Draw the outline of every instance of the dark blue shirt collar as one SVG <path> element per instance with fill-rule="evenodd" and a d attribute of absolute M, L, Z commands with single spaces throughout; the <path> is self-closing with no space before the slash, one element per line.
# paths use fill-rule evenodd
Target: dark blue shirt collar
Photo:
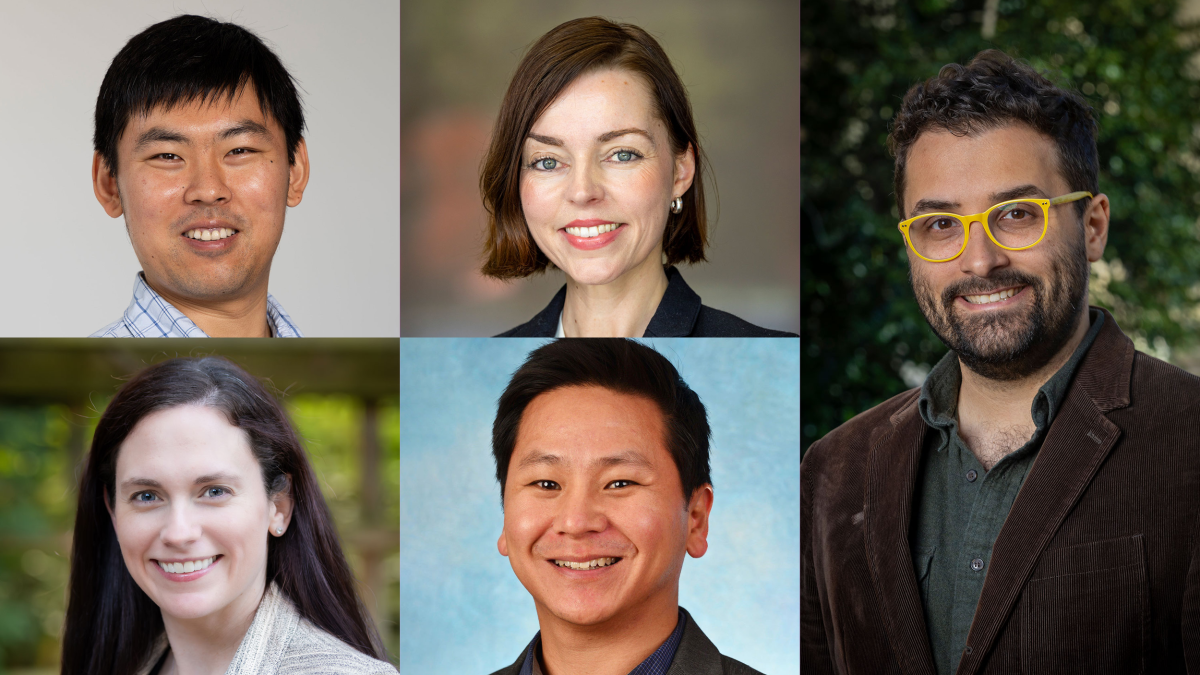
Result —
<path fill-rule="evenodd" d="M 631 671 L 628 675 L 666 675 L 681 641 L 686 622 L 686 617 L 681 608 L 678 614 L 677 625 L 672 633 L 658 649 Z M 540 630 L 525 649 L 525 657 L 518 675 L 533 675 L 534 662 L 540 649 Z"/>

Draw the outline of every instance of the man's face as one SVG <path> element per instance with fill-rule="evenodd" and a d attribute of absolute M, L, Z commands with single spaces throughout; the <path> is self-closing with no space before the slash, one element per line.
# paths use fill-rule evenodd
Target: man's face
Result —
<path fill-rule="evenodd" d="M 1030 250 L 1008 251 L 993 244 L 978 221 L 971 223 L 967 248 L 957 259 L 936 264 L 920 259 L 908 250 L 911 278 L 918 304 L 934 332 L 972 370 L 990 379 L 1009 380 L 1023 378 L 1045 365 L 1068 342 L 1085 308 L 1089 261 L 1100 259 L 1107 231 L 1107 198 L 1100 194 L 1090 204 L 1081 229 L 1073 204 L 1051 206 L 1048 228 L 1043 240 Z M 906 218 L 928 212 L 979 213 L 1000 202 L 1021 197 L 1055 198 L 1071 191 L 1060 173 L 1055 143 L 1022 123 L 1015 123 L 963 137 L 939 130 L 923 133 L 909 151 L 905 194 Z M 1102 214 L 1103 228 L 1094 225 Z"/>
<path fill-rule="evenodd" d="M 625 620 L 677 605 L 679 579 L 685 551 L 697 557 L 706 551 L 707 519 L 712 497 L 709 485 L 697 490 L 690 504 L 685 503 L 678 471 L 665 445 L 664 419 L 652 401 L 596 387 L 567 387 L 535 397 L 523 414 L 505 485 L 503 530 L 497 544 L 501 554 L 508 556 L 515 573 L 533 597 L 543 624 L 552 616 L 575 625 L 597 625 L 612 619 Z"/>
<path fill-rule="evenodd" d="M 281 237 L 286 207 L 299 204 L 308 177 L 307 154 L 303 140 L 297 148 L 294 165 L 289 165 L 284 131 L 276 120 L 262 111 L 252 83 L 233 97 L 195 101 L 169 109 L 156 108 L 144 116 L 135 115 L 129 121 L 118 144 L 118 173 L 114 181 L 98 154 L 92 167 L 97 196 L 111 217 L 124 215 L 131 242 L 150 286 L 167 297 L 199 302 L 232 299 L 266 288 L 271 261 Z"/>

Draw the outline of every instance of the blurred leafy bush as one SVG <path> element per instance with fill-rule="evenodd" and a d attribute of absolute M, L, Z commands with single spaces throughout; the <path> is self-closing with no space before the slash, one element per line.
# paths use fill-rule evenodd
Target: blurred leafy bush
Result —
<path fill-rule="evenodd" d="M 832 0 L 802 3 L 801 37 L 802 279 L 802 430 L 805 447 L 850 417 L 920 382 L 945 349 L 928 327 L 912 297 L 905 251 L 891 188 L 893 161 L 884 145 L 890 123 L 907 89 L 951 62 L 966 63 L 979 51 L 995 47 L 1028 62 L 1060 84 L 1082 92 L 1096 111 L 1099 124 L 1100 189 L 1112 199 L 1111 229 L 1105 258 L 1092 268 L 1091 302 L 1109 309 L 1140 349 L 1169 360 L 1172 350 L 1194 346 L 1200 322 L 1200 239 L 1196 225 L 1200 206 L 1200 70 L 1196 56 L 1200 35 L 1196 23 L 1179 21 L 1179 3 L 1119 0 L 1097 3 L 1066 0 L 1000 0 L 988 8 L 984 0 Z M 992 38 L 982 37 L 985 16 L 994 10 Z"/>

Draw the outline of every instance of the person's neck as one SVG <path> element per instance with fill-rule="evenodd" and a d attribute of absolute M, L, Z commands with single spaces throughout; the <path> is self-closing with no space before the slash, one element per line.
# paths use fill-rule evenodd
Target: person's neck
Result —
<path fill-rule="evenodd" d="M 267 274 L 263 279 L 235 295 L 217 300 L 197 301 L 174 293 L 159 285 L 152 284 L 148 278 L 145 282 L 165 300 L 186 316 L 210 337 L 271 337 L 267 317 Z"/>
<path fill-rule="evenodd" d="M 987 470 L 1005 454 L 1004 450 L 1013 450 L 1014 439 L 1020 440 L 1016 447 L 1024 444 L 1036 428 L 1032 415 L 1032 402 L 1039 389 L 1065 365 L 1090 329 L 1089 310 L 1085 306 L 1069 339 L 1042 367 L 1025 377 L 1014 380 L 995 380 L 983 376 L 960 364 L 961 379 L 956 416 L 958 420 L 960 435 Z M 1006 446 L 992 442 L 996 436 L 1009 440 Z"/>
<path fill-rule="evenodd" d="M 676 626 L 679 617 L 677 585 L 667 598 L 644 604 L 598 624 L 583 626 L 561 620 L 539 604 L 537 609 L 541 631 L 542 665 L 546 675 L 625 675 L 656 651 L 670 636 Z"/>
<path fill-rule="evenodd" d="M 194 619 L 176 619 L 163 613 L 163 620 L 170 648 L 170 653 L 159 675 L 223 675 L 232 661 L 255 616 L 266 585 L 260 580 L 243 594 L 221 610 L 210 615 Z"/>
<path fill-rule="evenodd" d="M 566 297 L 562 317 L 564 334 L 569 337 L 641 337 L 652 319 L 667 288 L 668 282 L 659 251 L 655 251 L 640 265 L 607 284 L 599 285 L 581 285 L 568 276 Z"/>

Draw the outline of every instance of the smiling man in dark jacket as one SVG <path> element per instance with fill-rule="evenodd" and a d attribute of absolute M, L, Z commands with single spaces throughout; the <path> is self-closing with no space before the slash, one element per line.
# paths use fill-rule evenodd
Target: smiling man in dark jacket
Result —
<path fill-rule="evenodd" d="M 1185 673 L 1200 669 L 1200 379 L 1137 351 L 1109 312 L 1087 306 L 1089 264 L 1101 260 L 1107 239 L 1110 202 L 1099 190 L 1094 118 L 1084 100 L 1001 53 L 988 50 L 964 67 L 953 63 L 907 93 L 889 139 L 896 157 L 896 193 L 915 297 L 932 329 L 950 349 L 919 389 L 907 391 L 855 417 L 812 445 L 802 463 L 802 664 L 805 673 Z"/>

